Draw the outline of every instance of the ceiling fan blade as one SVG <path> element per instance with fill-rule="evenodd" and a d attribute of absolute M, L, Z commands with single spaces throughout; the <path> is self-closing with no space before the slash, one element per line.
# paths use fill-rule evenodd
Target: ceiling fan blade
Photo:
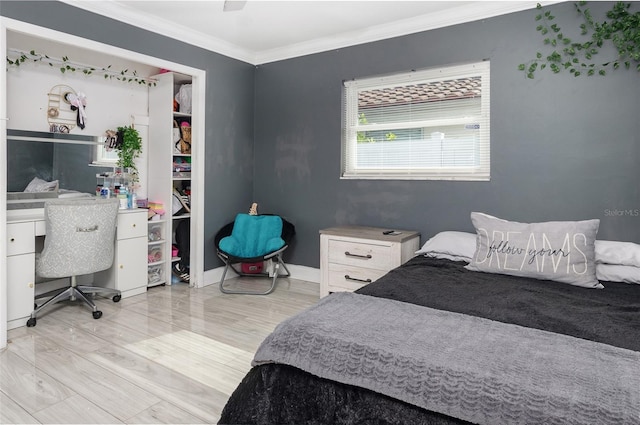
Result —
<path fill-rule="evenodd" d="M 247 1 L 248 0 L 225 0 L 223 6 L 223 11 L 227 12 L 228 11 L 237 11 L 243 9 Z"/>

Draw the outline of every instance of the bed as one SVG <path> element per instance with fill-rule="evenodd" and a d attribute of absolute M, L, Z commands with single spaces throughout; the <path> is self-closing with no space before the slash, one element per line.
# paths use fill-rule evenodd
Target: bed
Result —
<path fill-rule="evenodd" d="M 591 240 L 593 272 L 605 289 L 522 276 L 469 269 L 470 256 L 480 251 L 478 235 L 467 234 L 467 245 L 447 238 L 446 249 L 426 250 L 399 268 L 354 293 L 336 293 L 322 299 L 319 303 L 281 324 L 263 343 L 254 357 L 254 365 L 227 402 L 220 419 L 220 424 L 514 424 L 529 423 L 588 424 L 640 424 L 640 289 L 637 270 L 640 266 L 640 245 L 603 241 L 599 251 Z"/>

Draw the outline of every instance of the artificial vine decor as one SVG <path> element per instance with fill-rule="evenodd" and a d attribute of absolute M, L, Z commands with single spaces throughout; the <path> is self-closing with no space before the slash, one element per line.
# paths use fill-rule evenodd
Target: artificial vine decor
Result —
<path fill-rule="evenodd" d="M 551 52 L 545 56 L 542 52 L 536 52 L 536 58 L 526 63 L 517 65 L 519 70 L 525 72 L 528 78 L 534 78 L 536 70 L 542 70 L 548 67 L 553 73 L 559 73 L 564 70 L 568 70 L 574 76 L 606 75 L 607 70 L 617 69 L 622 66 L 627 69 L 633 66 L 640 72 L 640 12 L 629 13 L 631 3 L 617 2 L 605 15 L 610 21 L 596 22 L 589 9 L 585 7 L 586 1 L 575 3 L 576 12 L 584 19 L 584 23 L 580 24 L 581 34 L 586 41 L 575 41 L 562 31 L 559 25 L 551 22 L 556 18 L 547 10 L 543 10 L 541 5 L 537 3 L 537 8 L 541 12 L 534 18 L 539 23 L 535 29 L 544 37 L 544 44 L 550 47 Z M 602 59 L 598 57 L 600 50 L 609 40 L 617 50 L 618 56 L 612 59 Z"/>
<path fill-rule="evenodd" d="M 114 79 L 124 82 L 150 86 L 156 86 L 156 81 L 143 78 L 138 76 L 136 70 L 130 71 L 127 69 L 120 71 L 111 70 L 111 65 L 102 68 L 98 68 L 73 62 L 66 56 L 59 58 L 49 57 L 48 55 L 39 53 L 34 50 L 28 52 L 24 52 L 11 49 L 10 52 L 16 55 L 12 60 L 7 53 L 6 60 L 8 66 L 18 67 L 27 62 L 42 62 L 47 63 L 51 68 L 58 66 L 61 73 L 81 71 L 84 75 L 102 74 L 105 79 Z"/>

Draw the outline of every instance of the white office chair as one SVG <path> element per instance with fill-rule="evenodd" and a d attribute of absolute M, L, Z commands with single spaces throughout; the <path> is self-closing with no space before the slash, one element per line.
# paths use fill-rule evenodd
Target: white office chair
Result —
<path fill-rule="evenodd" d="M 44 209 L 45 213 L 46 233 L 43 251 L 36 257 L 36 274 L 43 278 L 61 278 L 70 277 L 70 286 L 40 295 L 35 298 L 51 298 L 35 308 L 27 322 L 28 327 L 36 326 L 36 315 L 43 310 L 61 301 L 81 299 L 92 309 L 94 319 L 100 318 L 102 314 L 87 294 L 106 294 L 113 297 L 113 302 L 118 302 L 121 297 L 120 291 L 96 286 L 77 286 L 76 276 L 102 271 L 111 267 L 114 259 L 116 227 L 119 204 L 118 199 L 85 199 L 81 200 L 52 200 L 45 203 Z"/>

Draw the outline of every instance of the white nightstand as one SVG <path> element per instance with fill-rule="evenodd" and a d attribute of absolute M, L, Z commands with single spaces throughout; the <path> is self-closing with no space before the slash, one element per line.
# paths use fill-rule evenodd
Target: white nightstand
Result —
<path fill-rule="evenodd" d="M 401 265 L 413 257 L 419 248 L 420 238 L 420 233 L 414 231 L 398 230 L 399 234 L 387 235 L 382 233 L 390 229 L 356 226 L 343 226 L 320 230 L 320 268 L 321 272 L 320 297 L 324 297 L 331 292 L 346 291 L 354 291 L 378 279 L 392 269 Z"/>

